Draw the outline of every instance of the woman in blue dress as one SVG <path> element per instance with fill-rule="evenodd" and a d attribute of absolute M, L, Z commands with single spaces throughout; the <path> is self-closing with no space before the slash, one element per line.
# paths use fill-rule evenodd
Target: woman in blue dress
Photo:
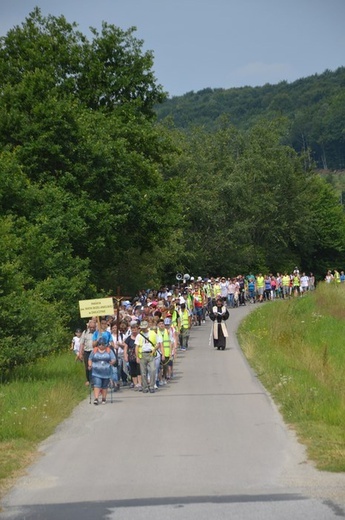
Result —
<path fill-rule="evenodd" d="M 98 406 L 100 393 L 102 398 L 102 404 L 106 404 L 106 398 L 110 379 L 112 372 L 112 367 L 115 363 L 116 360 L 115 355 L 111 348 L 107 346 L 104 338 L 100 337 L 97 341 L 97 345 L 90 354 L 88 362 L 88 366 L 91 371 L 93 388 L 94 388 L 94 404 Z"/>

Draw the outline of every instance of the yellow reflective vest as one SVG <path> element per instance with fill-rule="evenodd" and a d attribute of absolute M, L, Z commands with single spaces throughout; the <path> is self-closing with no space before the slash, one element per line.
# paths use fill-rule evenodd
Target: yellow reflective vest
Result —
<path fill-rule="evenodd" d="M 154 330 L 150 329 L 149 331 L 148 338 L 151 349 L 151 351 L 152 355 L 156 355 L 157 334 Z M 138 345 L 138 357 L 141 358 L 142 356 L 142 349 L 145 342 L 145 337 L 141 334 L 139 333 L 136 339 L 137 340 L 139 340 L 135 343 Z"/>
<path fill-rule="evenodd" d="M 170 329 L 166 329 L 161 333 L 162 335 L 163 345 L 164 351 L 164 355 L 166 358 L 171 356 L 171 344 Z"/>
<path fill-rule="evenodd" d="M 189 316 L 190 316 L 188 311 L 186 309 L 182 312 L 181 313 L 181 328 L 184 329 L 189 329 L 189 323 L 190 321 Z"/>

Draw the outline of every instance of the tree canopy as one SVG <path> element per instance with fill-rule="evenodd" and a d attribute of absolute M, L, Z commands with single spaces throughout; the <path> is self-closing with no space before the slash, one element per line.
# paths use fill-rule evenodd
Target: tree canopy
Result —
<path fill-rule="evenodd" d="M 345 223 L 343 209 L 332 187 L 314 173 L 307 147 L 297 151 L 288 142 L 292 132 L 290 119 L 272 115 L 264 120 L 256 117 L 241 128 L 223 114 L 211 130 L 201 126 L 181 131 L 168 119 L 157 123 L 155 112 L 157 105 L 165 99 L 163 87 L 157 84 L 152 70 L 154 53 L 143 50 L 143 42 L 135 37 L 135 27 L 125 31 L 104 22 L 100 32 L 91 28 L 91 41 L 63 17 L 43 16 L 37 7 L 20 27 L 15 27 L 0 39 L 0 227 L 0 368 L 9 368 L 66 345 L 67 328 L 78 321 L 78 300 L 115 295 L 120 285 L 123 294 L 134 295 L 139 289 L 174 282 L 176 271 L 188 272 L 200 275 L 234 275 L 247 271 L 281 271 L 297 264 L 318 273 L 333 265 L 342 266 L 345 246 Z M 342 93 L 338 93 L 337 104 L 324 112 L 334 133 L 341 128 Z M 321 146 L 334 137 L 321 126 L 313 130 Z M 251 91 L 246 91 L 247 109 L 259 103 Z M 280 92 L 279 104 L 288 107 L 291 100 Z"/>
<path fill-rule="evenodd" d="M 36 327 L 31 328 L 28 314 L 19 304 L 25 296 L 34 308 L 42 299 L 42 321 L 49 327 L 49 317 L 63 328 L 66 320 L 78 314 L 78 300 L 104 294 L 115 294 L 118 284 L 126 291 L 133 291 L 138 281 L 123 277 L 124 271 L 118 268 L 126 258 L 127 267 L 150 264 L 150 282 L 158 284 L 166 262 L 172 263 L 175 253 L 169 242 L 179 211 L 179 201 L 175 194 L 174 180 L 164 178 L 162 171 L 172 152 L 170 137 L 155 126 L 153 106 L 164 98 L 163 88 L 157 84 L 152 71 L 153 54 L 142 50 L 142 42 L 134 37 L 135 27 L 125 31 L 104 22 L 100 33 L 93 29 L 91 42 L 63 17 L 43 17 L 37 7 L 20 27 L 14 27 L 0 42 L 0 193 L 2 238 L 1 245 L 6 249 L 11 244 L 11 252 L 1 258 L 1 341 L 4 346 L 14 332 L 8 324 L 8 316 L 16 315 L 17 336 L 23 337 L 35 330 L 40 343 L 42 338 Z M 164 242 L 164 250 L 172 250 L 168 260 L 161 254 L 160 264 L 152 267 L 146 251 L 155 251 Z"/>
<path fill-rule="evenodd" d="M 260 87 L 248 87 L 221 89 L 206 88 L 197 92 L 191 92 L 169 99 L 155 107 L 159 120 L 170 117 L 178 128 L 187 129 L 193 126 L 203 126 L 209 130 L 216 130 L 218 119 L 226 115 L 237 128 L 247 129 L 262 118 L 273 119 L 283 116 L 289 120 L 289 132 L 286 136 L 286 142 L 298 152 L 309 151 L 311 158 L 319 169 L 328 169 L 345 170 L 345 67 L 340 67 L 334 72 L 327 70 L 323 73 L 300 79 L 290 83 L 283 81 L 275 85 L 267 84 Z"/>
<path fill-rule="evenodd" d="M 185 149 L 176 168 L 187 184 L 184 200 L 184 213 L 187 224 L 186 237 L 186 259 L 192 257 L 192 264 L 197 272 L 205 276 L 218 273 L 233 273 L 289 271 L 297 264 L 322 276 L 328 265 L 343 265 L 345 220 L 343 209 L 335 192 L 318 174 L 306 165 L 305 157 L 283 143 L 288 129 L 288 122 L 282 118 L 274 121 L 261 121 L 246 131 L 241 131 L 224 121 L 216 131 L 206 132 L 200 128 L 183 135 Z"/>

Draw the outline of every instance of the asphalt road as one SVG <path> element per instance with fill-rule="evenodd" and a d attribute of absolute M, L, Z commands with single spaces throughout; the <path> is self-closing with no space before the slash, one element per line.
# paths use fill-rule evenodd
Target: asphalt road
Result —
<path fill-rule="evenodd" d="M 300 519 L 325 520 L 345 517 L 345 474 L 340 475 L 317 472 L 307 460 L 304 448 L 298 443 L 293 432 L 284 424 L 277 409 L 244 358 L 236 340 L 235 332 L 240 321 L 253 307 L 243 307 L 230 312 L 228 327 L 230 335 L 226 351 L 216 351 L 209 345 L 211 322 L 193 328 L 188 352 L 179 352 L 175 365 L 173 380 L 154 394 L 142 394 L 125 387 L 115 394 L 113 403 L 95 407 L 87 398 L 40 448 L 41 456 L 3 500 L 0 518 L 16 520 L 93 520 L 162 519 L 173 520 L 262 519 L 269 520 Z"/>

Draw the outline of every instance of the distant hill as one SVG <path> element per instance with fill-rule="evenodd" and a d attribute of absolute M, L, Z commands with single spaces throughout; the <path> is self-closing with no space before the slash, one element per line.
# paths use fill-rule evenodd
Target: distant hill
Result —
<path fill-rule="evenodd" d="M 298 151 L 310 150 L 317 167 L 326 170 L 343 170 L 345 166 L 345 67 L 340 67 L 334 72 L 327 70 L 321 74 L 317 74 L 289 83 L 284 81 L 275 85 L 267 84 L 261 87 L 246 87 L 226 89 L 206 88 L 197 92 L 189 92 L 182 96 L 173 97 L 155 108 L 159 121 L 169 116 L 178 128 L 187 129 L 193 126 L 201 126 L 210 131 L 214 130 L 222 117 L 227 116 L 230 122 L 237 127 L 244 129 L 249 127 L 259 119 L 286 116 L 291 124 L 287 142 Z"/>

